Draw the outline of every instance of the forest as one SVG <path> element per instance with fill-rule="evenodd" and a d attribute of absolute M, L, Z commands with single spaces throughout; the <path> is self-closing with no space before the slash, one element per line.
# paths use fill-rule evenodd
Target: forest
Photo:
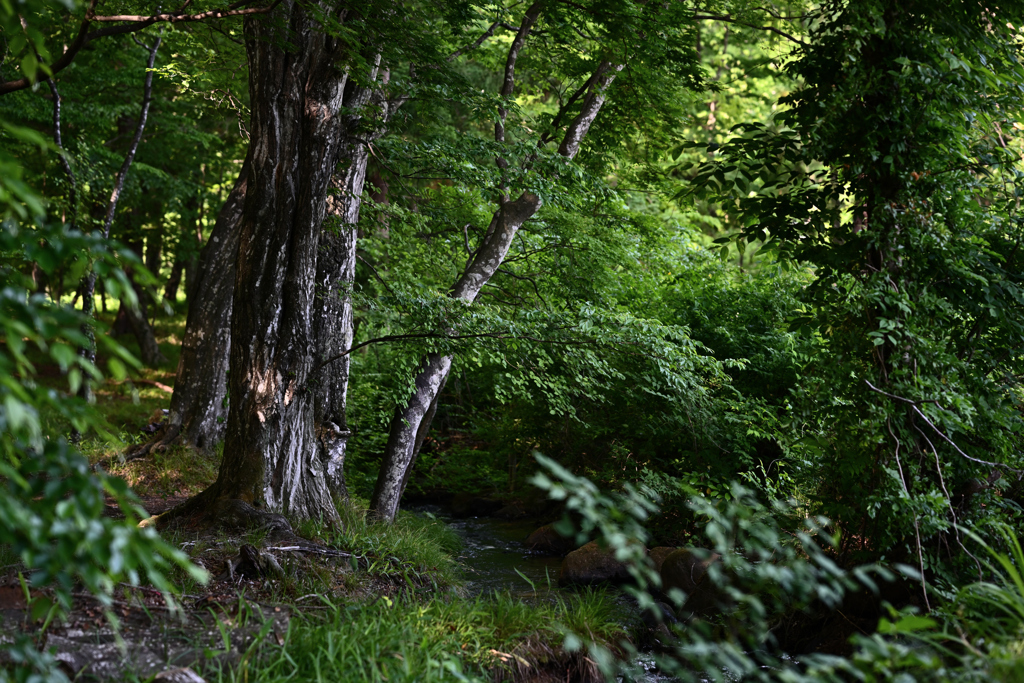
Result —
<path fill-rule="evenodd" d="M 647 681 L 1024 681 L 1024 210 L 1024 2 L 1016 0 L 373 0 L 0 0 L 0 683 L 91 681 Z"/>

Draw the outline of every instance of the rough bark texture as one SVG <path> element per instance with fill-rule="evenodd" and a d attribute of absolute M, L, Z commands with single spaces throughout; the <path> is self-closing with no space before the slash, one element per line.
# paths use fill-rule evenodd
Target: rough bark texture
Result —
<path fill-rule="evenodd" d="M 238 248 L 230 352 L 230 403 L 224 453 L 217 482 L 200 497 L 199 504 L 215 499 L 239 499 L 259 509 L 334 522 L 338 522 L 314 435 L 312 378 L 315 368 L 314 345 L 315 281 L 321 229 L 331 177 L 338 158 L 342 105 L 347 76 L 338 66 L 340 46 L 323 32 L 307 10 L 294 0 L 284 0 L 273 15 L 282 22 L 245 20 L 252 108 L 250 168 Z"/>
<path fill-rule="evenodd" d="M 195 296 L 189 303 L 186 325 L 167 422 L 148 442 L 129 448 L 127 455 L 132 458 L 143 457 L 154 449 L 158 451 L 180 442 L 201 450 L 211 448 L 224 438 L 228 413 L 227 384 L 231 331 L 231 319 L 239 230 L 244 204 L 249 165 L 246 159 L 233 188 L 221 209 L 210 237 L 199 256 L 201 278 L 196 284 Z"/>
<path fill-rule="evenodd" d="M 439 354 L 431 354 L 423 359 L 416 377 L 413 393 L 406 403 L 398 406 L 392 419 L 384 457 L 370 505 L 375 517 L 387 521 L 394 521 L 411 470 L 435 412 L 438 399 L 451 369 L 452 357 Z M 540 197 L 528 192 L 524 192 L 513 201 L 507 195 L 501 200 L 483 240 L 463 274 L 451 289 L 450 296 L 472 303 L 503 262 L 519 228 L 538 211 L 542 203 Z M 580 112 L 568 126 L 558 150 L 560 154 L 570 159 L 574 157 L 605 100 L 606 90 L 622 67 L 602 61 L 589 80 Z M 514 93 L 515 62 L 540 14 L 541 3 L 534 3 L 525 12 L 517 34 L 509 50 L 500 94 L 507 99 Z M 505 109 L 500 109 L 494 136 L 497 142 L 505 142 Z M 499 157 L 495 163 L 503 170 L 509 164 Z"/>
<path fill-rule="evenodd" d="M 353 336 L 351 294 L 355 271 L 358 211 L 366 165 L 366 147 L 359 145 L 349 150 L 351 162 L 336 180 L 337 194 L 331 198 L 330 212 L 338 222 L 323 231 L 317 266 L 314 328 L 318 364 L 351 346 Z M 314 398 L 314 420 L 318 441 L 319 455 L 324 467 L 329 489 L 333 496 L 348 499 L 344 478 L 344 461 L 349 433 L 346 420 L 347 390 L 350 363 L 347 355 L 327 365 L 319 367 L 313 388 Z"/>
<path fill-rule="evenodd" d="M 328 210 L 332 218 L 323 229 L 317 264 L 314 327 L 317 367 L 313 382 L 314 404 L 314 424 L 321 459 L 332 496 L 346 500 L 348 496 L 344 478 L 344 464 L 348 435 L 346 412 L 350 359 L 348 354 L 338 358 L 338 354 L 350 349 L 353 338 L 353 322 L 351 292 L 355 276 L 357 227 L 369 156 L 368 143 L 381 136 L 390 117 L 402 103 L 384 100 L 381 85 L 386 85 L 389 75 L 385 69 L 379 74 L 379 54 L 367 82 L 361 86 L 350 80 L 344 96 L 344 123 L 339 155 L 342 160 L 334 179 L 334 192 L 329 201 Z"/>
<path fill-rule="evenodd" d="M 162 442 L 168 443 L 178 436 L 184 443 L 200 449 L 210 448 L 224 438 L 228 410 L 226 402 L 236 257 L 238 249 L 239 231 L 245 198 L 249 164 L 247 160 L 243 165 L 235 184 L 220 211 L 209 239 L 200 254 L 199 280 L 196 284 L 195 295 L 189 302 L 187 321 L 168 419 L 168 426 Z"/>

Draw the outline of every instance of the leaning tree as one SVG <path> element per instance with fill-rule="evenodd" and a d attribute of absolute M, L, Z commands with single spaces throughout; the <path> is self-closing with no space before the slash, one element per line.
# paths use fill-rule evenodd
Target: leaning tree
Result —
<path fill-rule="evenodd" d="M 522 11 L 507 49 L 499 78 L 493 138 L 496 185 L 485 190 L 494 198 L 491 219 L 475 246 L 466 245 L 472 257 L 447 294 L 469 306 L 476 300 L 501 267 L 519 230 L 542 209 L 544 194 L 565 191 L 556 178 L 569 168 L 596 128 L 600 113 L 617 100 L 618 106 L 605 125 L 601 145 L 613 145 L 624 137 L 637 135 L 645 122 L 636 112 L 661 110 L 665 98 L 679 97 L 681 88 L 700 89 L 701 83 L 694 40 L 695 15 L 689 7 L 635 3 L 569 5 L 539 0 Z M 408 398 L 397 406 L 391 422 L 384 456 L 370 506 L 376 518 L 393 521 L 411 470 L 428 431 L 454 360 L 452 353 L 442 349 L 425 355 L 418 365 Z M 524 119 L 516 107 L 517 88 L 523 83 L 542 92 L 558 82 L 555 114 L 533 121 Z M 527 60 L 530 77 L 523 79 L 516 70 Z M 489 37 L 501 22 L 494 23 L 480 40 Z M 541 93 L 528 91 L 521 95 L 544 98 Z M 557 69 L 538 75 L 538 66 Z M 450 336 L 451 330 L 436 330 L 440 337 Z"/>

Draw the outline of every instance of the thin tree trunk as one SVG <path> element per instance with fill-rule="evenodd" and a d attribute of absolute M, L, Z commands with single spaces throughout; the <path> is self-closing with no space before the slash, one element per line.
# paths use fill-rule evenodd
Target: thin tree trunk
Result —
<path fill-rule="evenodd" d="M 162 40 L 162 31 L 149 50 L 146 75 L 144 80 L 143 99 L 139 118 L 134 135 L 125 158 L 115 179 L 114 188 L 109 199 L 102 232 L 103 238 L 109 238 L 110 231 L 127 174 L 133 162 L 145 128 L 152 99 L 153 66 Z M 93 313 L 95 288 L 97 276 L 92 269 L 82 280 L 79 290 L 82 301 L 82 311 L 85 316 L 92 317 Z M 79 349 L 79 355 L 94 364 L 96 351 L 94 331 L 90 325 L 86 331 L 88 345 Z M 83 382 L 82 388 L 79 393 L 84 398 L 91 398 L 91 390 L 87 382 Z M 158 347 L 155 353 L 161 358 Z M 140 347 L 145 346 L 140 338 Z"/>
<path fill-rule="evenodd" d="M 164 299 L 173 304 L 176 300 L 179 287 L 181 283 L 183 272 L 183 263 L 176 257 L 172 265 L 170 273 L 164 289 Z"/>
<path fill-rule="evenodd" d="M 159 280 L 162 263 L 162 233 L 159 229 L 151 232 L 146 239 L 145 262 L 146 268 Z"/>
<path fill-rule="evenodd" d="M 139 354 L 144 364 L 150 367 L 156 367 L 166 362 L 166 358 L 161 353 L 152 327 L 148 319 L 148 312 L 151 302 L 148 292 L 137 284 L 132 269 L 127 268 L 126 273 L 137 298 L 138 305 L 134 307 L 121 301 L 117 315 L 111 329 L 111 334 L 118 335 L 130 333 L 135 337 L 140 350 Z M 128 243 L 129 248 L 142 260 L 144 252 L 142 238 L 140 237 Z"/>
<path fill-rule="evenodd" d="M 140 287 L 135 289 L 140 300 L 140 305 L 136 307 L 126 306 L 122 303 L 122 308 L 139 346 L 141 359 L 147 367 L 157 367 L 167 363 L 167 359 L 160 350 L 153 328 L 146 315 L 146 308 L 143 303 L 145 296 Z"/>
<path fill-rule="evenodd" d="M 452 357 L 434 353 L 422 359 L 415 381 L 413 393 L 405 404 L 398 406 L 390 424 L 389 436 L 370 507 L 374 515 L 380 520 L 393 521 L 397 514 L 410 471 L 428 430 L 452 364 Z M 501 265 L 519 228 L 538 211 L 542 203 L 539 196 L 525 192 L 512 202 L 507 195 L 501 200 L 483 240 L 466 270 L 450 292 L 451 296 L 472 303 Z M 558 152 L 569 159 L 574 157 L 605 101 L 606 90 L 622 67 L 603 60 L 591 77 L 578 115 L 566 128 Z M 536 3 L 526 10 L 518 32 L 510 47 L 500 95 L 507 99 L 513 96 L 516 59 L 540 14 L 540 3 Z M 499 108 L 499 120 L 495 125 L 495 140 L 500 143 L 505 142 L 505 108 Z M 495 161 L 501 170 L 508 167 L 507 160 L 499 158 Z"/>

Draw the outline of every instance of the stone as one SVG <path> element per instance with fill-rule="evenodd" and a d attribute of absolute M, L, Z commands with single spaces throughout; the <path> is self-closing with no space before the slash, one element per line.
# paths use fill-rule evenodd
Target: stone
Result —
<path fill-rule="evenodd" d="M 671 553 L 677 550 L 675 547 L 659 546 L 650 550 L 648 556 L 650 558 L 654 571 L 660 574 L 664 561 Z"/>
<path fill-rule="evenodd" d="M 564 537 L 556 531 L 553 525 L 549 524 L 540 527 L 530 534 L 525 542 L 526 547 L 535 553 L 554 556 L 563 556 L 573 550 L 574 545 L 573 539 Z"/>
<path fill-rule="evenodd" d="M 514 500 L 497 511 L 494 515 L 497 518 L 510 521 L 521 519 L 529 516 L 522 501 Z"/>
<path fill-rule="evenodd" d="M 191 668 L 185 667 L 184 668 L 170 669 L 159 673 L 154 679 L 154 681 L 161 681 L 165 683 L 206 683 L 204 679 L 193 671 Z"/>
<path fill-rule="evenodd" d="M 662 589 L 666 594 L 673 588 L 679 589 L 688 596 L 683 608 L 687 612 L 700 616 L 705 616 L 717 610 L 721 601 L 719 591 L 707 580 L 707 570 L 712 564 L 720 559 L 720 555 L 707 550 L 696 548 L 681 548 L 669 554 L 665 557 L 661 567 Z"/>
<path fill-rule="evenodd" d="M 612 551 L 600 548 L 596 542 L 591 542 L 570 553 L 563 560 L 559 573 L 559 583 L 563 585 L 573 584 L 586 585 L 593 585 L 607 582 L 620 583 L 631 579 L 626 565 L 616 559 Z"/>

